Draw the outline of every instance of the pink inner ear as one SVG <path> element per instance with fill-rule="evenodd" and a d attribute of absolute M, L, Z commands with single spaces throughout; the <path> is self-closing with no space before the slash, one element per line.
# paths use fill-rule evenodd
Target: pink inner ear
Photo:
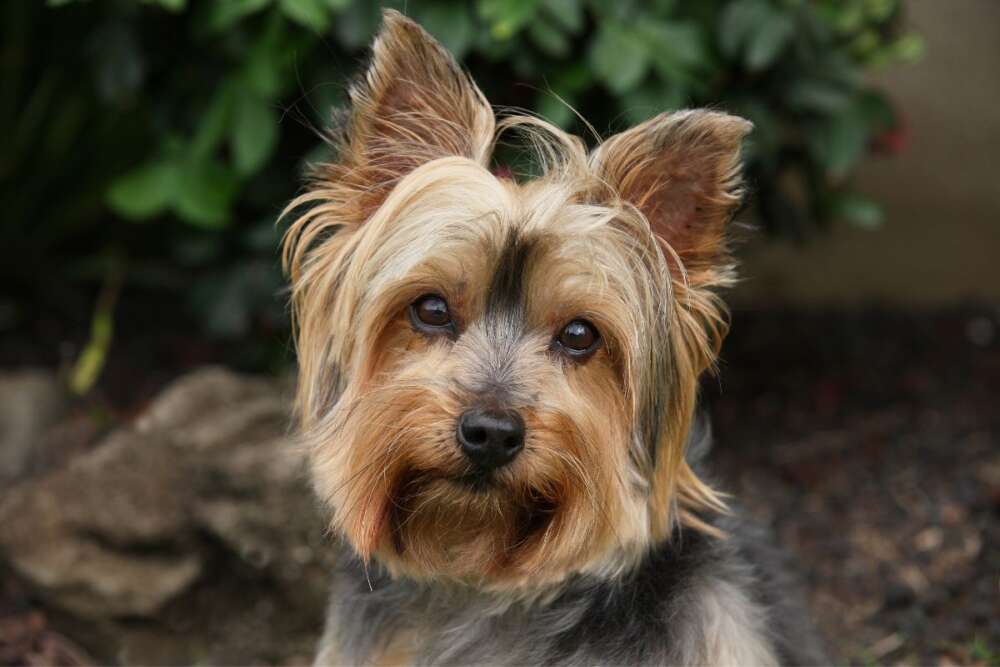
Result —
<path fill-rule="evenodd" d="M 506 180 L 515 180 L 513 170 L 507 165 L 496 165 L 491 171 L 496 178 Z"/>
<path fill-rule="evenodd" d="M 344 203 L 340 217 L 361 224 L 378 208 L 399 180 L 423 164 L 442 157 L 457 156 L 483 161 L 492 139 L 495 120 L 493 112 L 481 93 L 449 54 L 419 26 L 395 11 L 387 10 L 384 14 L 384 25 L 374 43 L 372 62 L 365 76 L 351 88 L 352 112 L 338 160 L 323 176 Z"/>
<path fill-rule="evenodd" d="M 706 252 L 710 253 L 721 240 L 720 233 L 713 221 L 705 218 L 700 202 L 705 199 L 705 188 L 690 176 L 690 171 L 680 171 L 644 185 L 645 194 L 635 203 L 649 220 L 652 230 L 671 247 L 683 263 L 685 271 L 690 271 L 703 263 Z M 676 275 L 682 271 L 672 260 L 671 268 Z"/>
<path fill-rule="evenodd" d="M 616 190 L 619 197 L 634 204 L 646 217 L 652 229 L 676 254 L 670 263 L 675 276 L 683 273 L 693 284 L 706 284 L 713 281 L 713 270 L 727 268 L 725 227 L 742 194 L 740 175 L 740 140 L 752 128 L 749 122 L 723 113 L 705 110 L 690 110 L 660 115 L 607 140 L 596 152 L 598 172 Z"/>

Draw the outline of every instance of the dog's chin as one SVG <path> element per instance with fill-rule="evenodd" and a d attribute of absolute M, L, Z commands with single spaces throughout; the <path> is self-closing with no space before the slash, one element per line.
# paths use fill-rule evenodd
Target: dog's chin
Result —
<path fill-rule="evenodd" d="M 497 494 L 503 494 L 505 490 L 502 482 L 498 479 L 497 475 L 491 472 L 471 471 L 468 472 L 450 476 L 443 478 L 449 483 L 461 491 L 465 491 L 478 495 L 494 493 Z"/>
<path fill-rule="evenodd" d="M 500 475 L 469 472 L 450 474 L 412 471 L 401 476 L 388 501 L 384 533 L 376 556 L 393 569 L 421 578 L 444 578 L 495 584 L 528 578 L 536 571 L 539 553 L 558 524 L 561 508 L 557 499 L 541 493 L 535 488 L 514 483 Z"/>

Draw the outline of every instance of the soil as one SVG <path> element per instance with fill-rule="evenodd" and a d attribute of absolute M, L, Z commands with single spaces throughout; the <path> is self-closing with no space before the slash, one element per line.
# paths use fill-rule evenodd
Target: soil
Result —
<path fill-rule="evenodd" d="M 718 479 L 748 513 L 772 525 L 779 540 L 798 560 L 811 609 L 837 660 L 854 664 L 1000 665 L 1000 308 L 969 307 L 922 313 L 879 310 L 812 312 L 794 311 L 736 312 L 718 377 L 706 380 L 703 393 L 714 422 L 716 442 L 712 457 Z M 112 425 L 134 416 L 161 384 L 204 362 L 228 360 L 231 350 L 171 333 L 161 347 L 154 336 L 116 342 L 106 375 L 92 398 L 76 405 L 64 424 L 65 457 L 89 447 Z M 0 569 L 0 664 L 94 664 L 96 660 L 79 647 L 87 643 L 71 620 L 39 603 L 12 574 Z M 19 341 L 20 350 L 30 352 L 40 341 Z M 52 359 L 37 350 L 20 358 Z"/>
<path fill-rule="evenodd" d="M 835 656 L 855 664 L 997 664 L 1000 659 L 1000 361 L 999 311 L 973 309 L 930 314 L 889 313 L 884 311 L 811 313 L 792 312 L 736 313 L 718 381 L 705 385 L 717 438 L 715 460 L 729 488 L 750 513 L 772 523 L 782 544 L 800 560 L 814 613 Z"/>

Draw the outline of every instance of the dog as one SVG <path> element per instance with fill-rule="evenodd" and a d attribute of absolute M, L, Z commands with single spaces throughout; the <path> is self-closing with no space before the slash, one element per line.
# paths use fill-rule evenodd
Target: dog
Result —
<path fill-rule="evenodd" d="M 816 664 L 826 661 L 783 560 L 706 480 L 701 469 L 710 436 L 697 411 L 698 378 L 712 369 L 729 324 L 719 291 L 735 281 L 727 228 L 743 194 L 740 150 L 750 122 L 718 111 L 691 110 L 659 115 L 588 150 L 581 140 L 534 116 L 511 114 L 498 118 L 474 82 L 430 35 L 399 12 L 387 11 L 366 73 L 351 89 L 351 110 L 335 130 L 336 158 L 314 169 L 307 190 L 290 204 L 282 257 L 289 277 L 298 362 L 297 417 L 316 492 L 329 513 L 340 561 L 316 664 L 638 664 L 729 665 Z M 536 166 L 533 178 L 504 176 L 493 163 L 499 136 L 520 135 Z"/>

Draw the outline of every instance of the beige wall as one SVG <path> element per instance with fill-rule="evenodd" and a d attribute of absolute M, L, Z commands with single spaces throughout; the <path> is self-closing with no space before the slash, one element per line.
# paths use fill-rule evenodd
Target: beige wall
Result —
<path fill-rule="evenodd" d="M 796 303 L 817 304 L 886 302 L 900 304 L 936 305 L 978 297 L 1000 302 L 1000 0 L 909 0 L 907 21 L 926 38 L 926 58 L 917 65 L 897 66 L 875 73 L 874 82 L 885 87 L 910 121 L 911 137 L 909 149 L 900 156 L 872 158 L 860 171 L 857 182 L 860 190 L 883 202 L 887 215 L 886 226 L 871 232 L 841 224 L 801 249 L 787 243 L 749 243 L 742 252 L 744 282 L 733 297 L 740 304 Z"/>

